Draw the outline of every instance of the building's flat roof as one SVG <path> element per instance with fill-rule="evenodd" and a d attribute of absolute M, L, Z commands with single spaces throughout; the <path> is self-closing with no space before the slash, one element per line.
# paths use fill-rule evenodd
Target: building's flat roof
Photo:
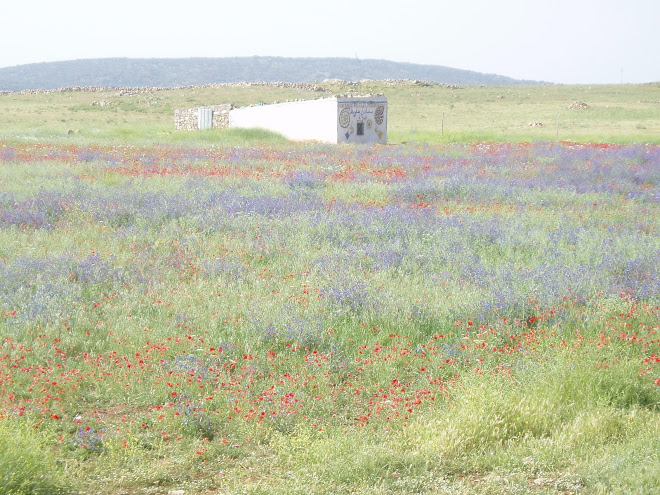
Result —
<path fill-rule="evenodd" d="M 382 102 L 387 100 L 387 97 L 384 95 L 374 95 L 360 96 L 344 95 L 341 95 L 333 97 L 337 99 L 356 100 L 370 100 Z"/>
<path fill-rule="evenodd" d="M 312 102 L 332 101 L 333 100 L 339 103 L 353 103 L 380 104 L 387 103 L 387 97 L 383 95 L 369 95 L 365 96 L 357 95 L 337 95 L 333 96 L 310 99 L 304 99 L 264 104 L 249 105 L 241 107 L 234 107 L 234 110 L 275 106 L 300 104 L 304 104 Z"/>

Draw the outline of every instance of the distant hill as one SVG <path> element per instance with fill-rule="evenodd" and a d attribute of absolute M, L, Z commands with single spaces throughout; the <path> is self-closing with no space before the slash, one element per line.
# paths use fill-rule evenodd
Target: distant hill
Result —
<path fill-rule="evenodd" d="M 26 89 L 52 89 L 76 86 L 90 86 L 135 87 L 139 86 L 162 87 L 196 85 L 212 83 L 244 82 L 309 82 L 336 79 L 355 81 L 363 79 L 406 79 L 423 80 L 449 84 L 484 85 L 535 84 L 539 81 L 524 81 L 501 76 L 439 66 L 395 62 L 383 60 L 359 60 L 355 58 L 306 58 L 256 57 L 144 59 L 116 58 L 91 59 L 30 64 L 0 68 L 0 90 L 19 91 Z"/>

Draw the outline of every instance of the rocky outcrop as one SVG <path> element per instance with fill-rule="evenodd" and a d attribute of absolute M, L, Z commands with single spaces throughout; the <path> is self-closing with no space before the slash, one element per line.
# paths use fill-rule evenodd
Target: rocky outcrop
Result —
<path fill-rule="evenodd" d="M 589 107 L 585 102 L 579 101 L 574 101 L 568 108 L 570 109 L 585 110 L 589 108 Z"/>

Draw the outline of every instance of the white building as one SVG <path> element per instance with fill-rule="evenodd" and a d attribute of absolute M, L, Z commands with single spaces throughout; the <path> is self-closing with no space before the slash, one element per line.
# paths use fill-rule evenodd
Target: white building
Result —
<path fill-rule="evenodd" d="M 229 128 L 262 128 L 276 132 L 291 140 L 309 140 L 332 143 L 387 143 L 387 98 L 383 96 L 361 96 L 357 97 L 336 97 L 239 108 L 232 109 L 229 113 Z"/>

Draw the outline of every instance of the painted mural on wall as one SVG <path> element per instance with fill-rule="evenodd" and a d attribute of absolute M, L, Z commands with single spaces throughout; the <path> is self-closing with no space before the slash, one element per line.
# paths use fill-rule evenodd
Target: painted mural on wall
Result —
<path fill-rule="evenodd" d="M 374 133 L 381 140 L 386 130 L 383 126 L 385 120 L 386 104 L 379 102 L 357 101 L 354 102 L 340 102 L 338 105 L 338 121 L 341 128 L 345 130 L 344 136 L 348 141 L 359 136 L 367 136 Z"/>

